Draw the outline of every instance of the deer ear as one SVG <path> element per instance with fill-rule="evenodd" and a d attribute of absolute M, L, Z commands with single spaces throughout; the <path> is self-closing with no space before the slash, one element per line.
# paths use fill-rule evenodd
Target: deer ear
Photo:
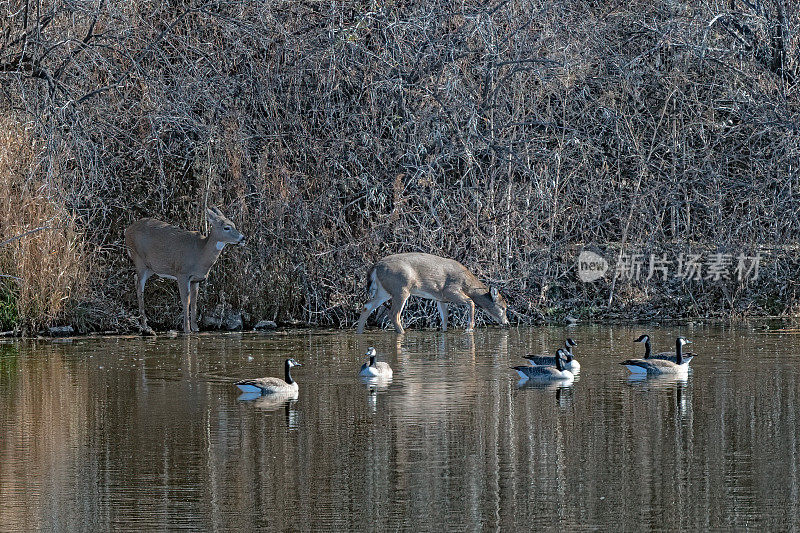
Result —
<path fill-rule="evenodd" d="M 209 221 L 215 221 L 219 219 L 219 217 L 217 213 L 212 209 L 214 208 L 207 208 L 206 212 L 208 217 Z"/>
<path fill-rule="evenodd" d="M 490 294 L 491 298 L 493 301 L 497 301 L 499 296 L 499 292 L 497 288 L 493 286 L 490 289 Z"/>
<path fill-rule="evenodd" d="M 214 212 L 219 216 L 217 217 L 223 218 L 224 216 L 224 215 L 218 207 L 215 206 L 211 208 L 215 211 Z"/>

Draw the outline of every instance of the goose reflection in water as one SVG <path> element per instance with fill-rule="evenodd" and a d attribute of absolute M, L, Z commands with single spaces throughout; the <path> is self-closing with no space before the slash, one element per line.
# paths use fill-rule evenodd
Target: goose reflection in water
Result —
<path fill-rule="evenodd" d="M 368 391 L 367 400 L 367 404 L 374 415 L 377 411 L 378 396 L 388 390 L 392 381 L 391 377 L 387 378 L 378 378 L 374 377 L 372 378 L 360 377 L 359 381 L 367 386 Z"/>
<path fill-rule="evenodd" d="M 258 409 L 269 411 L 276 410 L 291 402 L 295 402 L 299 396 L 298 391 L 292 393 L 265 395 L 259 393 L 247 392 L 240 395 L 236 400 L 246 402 Z"/>
<path fill-rule="evenodd" d="M 672 374 L 650 375 L 643 373 L 634 373 L 627 376 L 627 383 L 632 386 L 643 388 L 656 390 L 661 389 L 668 389 L 673 388 L 678 385 L 686 386 L 688 382 L 688 374 Z"/>
<path fill-rule="evenodd" d="M 689 403 L 687 400 L 688 375 L 684 374 L 674 375 L 661 375 L 631 374 L 626 381 L 628 385 L 639 390 L 644 392 L 659 391 L 675 391 L 675 404 L 678 414 L 682 417 L 686 415 Z"/>
<path fill-rule="evenodd" d="M 388 389 L 392 382 L 392 377 L 369 377 L 359 376 L 359 381 L 363 384 L 372 389 L 373 388 L 380 392 L 384 392 Z"/>
<path fill-rule="evenodd" d="M 570 407 L 573 403 L 574 393 L 574 381 L 566 382 L 553 382 L 539 381 L 524 379 L 520 379 L 516 385 L 518 393 L 522 393 L 522 391 L 554 391 L 556 403 L 560 408 Z"/>
<path fill-rule="evenodd" d="M 288 428 L 292 430 L 299 428 L 299 413 L 295 407 L 299 395 L 295 392 L 294 394 L 285 394 L 263 395 L 259 393 L 243 393 L 236 400 L 244 402 L 256 409 L 267 412 L 274 412 L 283 408 L 285 420 Z"/>

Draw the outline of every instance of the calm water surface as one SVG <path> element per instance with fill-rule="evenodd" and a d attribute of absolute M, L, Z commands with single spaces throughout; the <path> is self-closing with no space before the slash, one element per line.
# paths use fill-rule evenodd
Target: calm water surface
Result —
<path fill-rule="evenodd" d="M 32 341 L 0 343 L 0 530 L 287 530 L 406 530 L 565 529 L 800 529 L 800 336 L 750 329 L 605 327 L 485 329 L 474 332 L 408 331 L 404 337 L 377 330 L 358 337 L 351 333 L 320 331 L 265 335 L 202 335 L 189 337 L 77 339 L 71 342 Z M 619 361 L 643 351 L 632 339 L 647 330 L 657 351 L 673 349 L 677 333 L 691 337 L 696 357 L 687 381 L 631 380 Z M 520 364 L 522 355 L 557 348 L 568 334 L 577 340 L 582 372 L 571 387 L 520 387 L 510 365 Z M 282 374 L 282 360 L 290 354 L 305 364 L 293 373 L 300 386 L 299 400 L 277 405 L 266 400 L 242 401 L 232 382 L 240 378 Z M 365 349 L 373 344 L 394 369 L 393 382 L 373 388 L 355 377 Z"/>

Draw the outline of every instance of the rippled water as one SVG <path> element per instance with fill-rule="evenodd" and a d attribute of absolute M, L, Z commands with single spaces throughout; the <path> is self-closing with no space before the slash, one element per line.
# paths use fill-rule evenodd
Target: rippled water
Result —
<path fill-rule="evenodd" d="M 0 530 L 216 529 L 221 530 L 361 530 L 592 529 L 686 529 L 737 528 L 796 530 L 800 527 L 800 454 L 798 418 L 800 403 L 800 336 L 755 329 L 605 327 L 484 329 L 474 332 L 409 331 L 401 338 L 383 330 L 356 336 L 351 333 L 320 331 L 265 335 L 203 335 L 171 339 L 125 338 L 81 339 L 70 342 L 33 341 L 0 343 Z M 619 361 L 642 351 L 630 341 L 647 330 L 657 351 L 672 349 L 676 334 L 688 335 L 698 356 L 686 381 L 631 381 Z M 571 387 L 520 387 L 510 365 L 521 364 L 521 355 L 558 347 L 567 335 L 577 339 L 582 372 Z M 282 360 L 290 354 L 305 364 L 293 373 L 301 388 L 298 401 L 277 405 L 266 400 L 242 401 L 232 382 L 240 378 L 282 374 Z M 365 349 L 373 344 L 394 369 L 393 382 L 372 388 L 355 377 Z"/>

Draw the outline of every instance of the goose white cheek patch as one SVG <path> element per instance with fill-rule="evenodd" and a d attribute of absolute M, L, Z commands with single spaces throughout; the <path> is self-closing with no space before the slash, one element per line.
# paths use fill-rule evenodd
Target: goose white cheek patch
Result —
<path fill-rule="evenodd" d="M 217 242 L 216 243 L 216 249 L 222 251 L 226 244 L 227 243 L 219 241 Z"/>

